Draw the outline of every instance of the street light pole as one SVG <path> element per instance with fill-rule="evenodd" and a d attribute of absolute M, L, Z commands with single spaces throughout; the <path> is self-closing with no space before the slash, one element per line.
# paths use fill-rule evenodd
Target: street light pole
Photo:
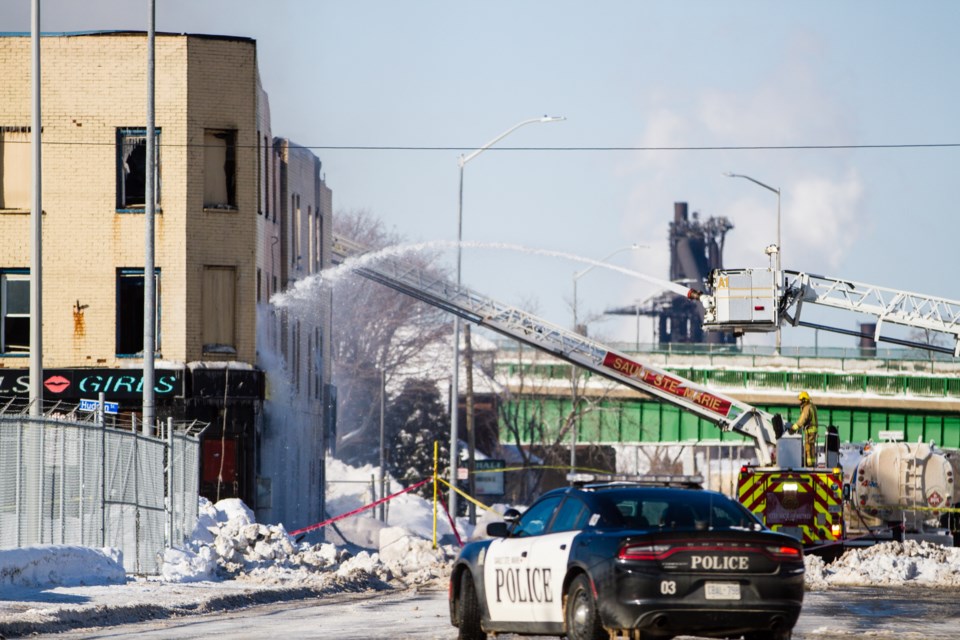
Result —
<path fill-rule="evenodd" d="M 776 292 L 779 300 L 781 292 L 781 246 L 781 191 L 749 176 L 730 172 L 723 174 L 728 177 L 745 179 L 776 194 L 777 196 L 777 219 L 776 252 L 776 264 L 775 268 L 776 274 Z M 781 329 L 778 315 L 776 334 L 776 338 L 775 355 L 779 356 L 781 352 Z"/>
<path fill-rule="evenodd" d="M 458 159 L 459 171 L 458 218 L 456 272 L 456 282 L 458 291 L 461 285 L 463 209 L 464 166 L 469 162 L 520 127 L 530 124 L 552 122 L 566 120 L 561 116 L 545 116 L 538 118 L 531 118 L 517 123 L 497 136 L 481 147 L 465 155 L 461 154 Z M 451 487 L 456 486 L 457 480 L 458 456 L 458 416 L 459 394 L 459 348 L 461 328 L 461 318 L 455 315 L 454 320 L 453 353 L 450 411 L 451 415 L 450 444 L 450 461 L 449 480 Z M 449 495 L 449 511 L 452 518 L 456 518 L 456 508 L 457 496 L 455 491 L 451 488 Z"/>
<path fill-rule="evenodd" d="M 572 281 L 573 289 L 573 333 L 579 333 L 578 327 L 577 304 L 577 283 L 579 279 L 590 271 L 620 253 L 638 249 L 642 246 L 636 243 L 629 246 L 618 248 L 597 262 L 580 271 L 574 272 Z M 575 473 L 576 464 L 577 427 L 578 383 L 577 366 L 571 365 L 572 402 L 572 415 L 570 461 L 570 474 Z"/>

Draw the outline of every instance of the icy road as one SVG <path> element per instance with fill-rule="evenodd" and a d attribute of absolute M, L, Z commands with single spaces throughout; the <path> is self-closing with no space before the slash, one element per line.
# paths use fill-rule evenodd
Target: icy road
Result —
<path fill-rule="evenodd" d="M 340 594 L 319 600 L 299 601 L 257 606 L 225 613 L 193 616 L 32 637 L 68 639 L 136 638 L 141 639 L 208 639 L 214 637 L 262 640 L 266 638 L 334 638 L 338 640 L 383 639 L 454 640 L 457 632 L 449 623 L 445 590 L 408 590 L 397 593 Z M 855 639 L 885 637 L 895 637 L 899 639 L 960 638 L 960 592 L 952 589 L 845 587 L 807 593 L 802 614 L 794 633 L 795 640 Z"/>

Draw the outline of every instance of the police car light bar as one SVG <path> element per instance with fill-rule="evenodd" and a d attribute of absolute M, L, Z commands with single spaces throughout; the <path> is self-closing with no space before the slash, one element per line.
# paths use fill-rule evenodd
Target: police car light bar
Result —
<path fill-rule="evenodd" d="M 704 478 L 700 475 L 648 474 L 601 474 L 595 473 L 573 472 L 566 475 L 567 481 L 577 486 L 582 486 L 605 483 L 611 483 L 629 485 L 679 486 L 701 488 Z"/>

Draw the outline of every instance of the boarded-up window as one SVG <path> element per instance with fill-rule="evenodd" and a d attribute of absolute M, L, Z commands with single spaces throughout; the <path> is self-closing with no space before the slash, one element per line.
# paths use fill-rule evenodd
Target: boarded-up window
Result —
<path fill-rule="evenodd" d="M 236 131 L 229 131 L 204 130 L 204 208 L 227 209 L 236 207 L 235 193 L 236 173 Z"/>
<path fill-rule="evenodd" d="M 0 209 L 29 209 L 31 205 L 32 182 L 31 163 L 31 149 L 29 127 L 2 127 L 0 131 L 0 196 Z"/>
<path fill-rule="evenodd" d="M 236 291 L 236 268 L 232 266 L 204 266 L 202 292 L 202 323 L 203 351 L 207 353 L 221 353 L 236 354 L 235 329 Z"/>

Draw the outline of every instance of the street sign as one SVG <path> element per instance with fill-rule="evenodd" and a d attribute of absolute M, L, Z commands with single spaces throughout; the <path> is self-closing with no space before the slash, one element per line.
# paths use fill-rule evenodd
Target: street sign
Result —
<path fill-rule="evenodd" d="M 477 495 L 498 496 L 504 495 L 504 476 L 505 460 L 485 459 L 483 460 L 475 460 L 475 485 Z"/>
<path fill-rule="evenodd" d="M 80 411 L 90 412 L 98 410 L 99 405 L 99 401 L 90 399 L 81 399 L 78 409 Z M 119 402 L 104 402 L 104 414 L 119 414 Z"/>

